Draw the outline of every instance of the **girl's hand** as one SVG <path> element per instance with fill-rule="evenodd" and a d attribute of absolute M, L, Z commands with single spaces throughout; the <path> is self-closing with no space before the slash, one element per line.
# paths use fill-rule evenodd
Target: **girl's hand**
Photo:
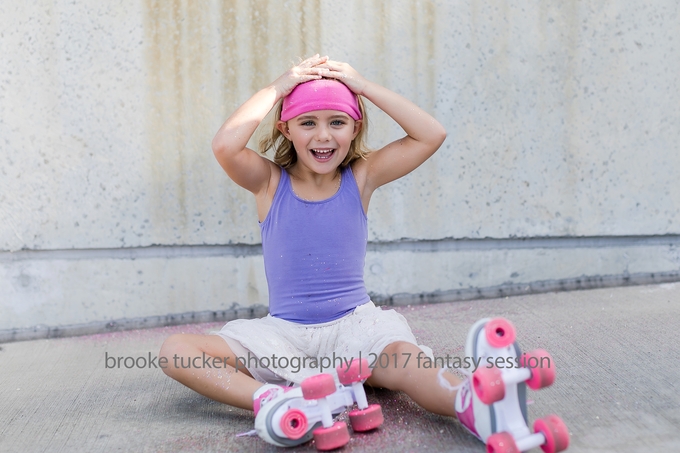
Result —
<path fill-rule="evenodd" d="M 346 85 L 353 92 L 358 95 L 362 95 L 368 81 L 353 68 L 349 64 L 342 62 L 328 60 L 324 63 L 317 66 L 326 70 L 326 72 L 323 72 L 323 77 L 337 79 Z"/>
<path fill-rule="evenodd" d="M 320 66 L 327 62 L 328 56 L 321 57 L 317 54 L 304 60 L 284 73 L 277 79 L 272 84 L 275 88 L 277 92 L 277 98 L 280 99 L 286 96 L 299 84 L 316 79 L 321 79 L 323 74 L 325 76 L 328 70 Z"/>

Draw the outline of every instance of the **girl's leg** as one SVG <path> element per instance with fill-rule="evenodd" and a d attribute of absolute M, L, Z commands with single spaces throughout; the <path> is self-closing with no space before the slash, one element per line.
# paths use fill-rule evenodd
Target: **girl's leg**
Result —
<path fill-rule="evenodd" d="M 165 374 L 208 398 L 236 407 L 253 410 L 252 394 L 263 384 L 255 380 L 242 365 L 237 369 L 235 354 L 231 350 L 225 340 L 218 336 L 213 335 L 176 334 L 171 336 L 164 342 L 159 355 L 159 360 L 163 359 L 166 363 L 163 369 Z"/>
<path fill-rule="evenodd" d="M 392 362 L 388 367 L 376 366 L 367 382 L 371 386 L 403 391 L 420 406 L 429 411 L 441 415 L 456 416 L 454 404 L 457 392 L 447 389 L 439 383 L 439 368 L 426 368 L 419 366 L 418 357 L 419 352 L 421 358 L 426 357 L 420 348 L 408 342 L 396 342 L 387 346 L 382 352 L 390 358 L 398 358 L 397 368 Z M 443 377 L 453 386 L 460 384 L 461 380 L 450 373 L 443 373 Z M 408 363 L 404 366 L 407 357 L 410 357 Z"/>

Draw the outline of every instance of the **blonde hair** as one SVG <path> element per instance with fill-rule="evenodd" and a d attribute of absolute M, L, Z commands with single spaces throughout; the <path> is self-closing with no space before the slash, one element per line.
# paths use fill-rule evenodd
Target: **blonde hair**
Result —
<path fill-rule="evenodd" d="M 278 165 L 284 168 L 288 168 L 294 165 L 297 161 L 297 155 L 293 145 L 276 126 L 277 121 L 281 118 L 282 100 L 277 103 L 275 110 L 275 115 L 271 127 L 271 131 L 263 135 L 259 141 L 259 153 L 266 154 L 270 149 L 274 150 L 273 161 Z M 365 107 L 361 96 L 357 96 L 359 108 L 363 119 L 361 127 L 357 135 L 351 142 L 348 154 L 339 167 L 344 168 L 357 159 L 366 157 L 370 150 L 365 144 L 365 139 L 368 127 L 368 122 Z"/>

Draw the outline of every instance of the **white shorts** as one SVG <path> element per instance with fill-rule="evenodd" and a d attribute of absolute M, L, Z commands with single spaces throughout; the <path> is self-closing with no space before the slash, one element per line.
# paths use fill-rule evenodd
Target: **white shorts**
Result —
<path fill-rule="evenodd" d="M 371 366 L 402 366 L 406 358 L 380 356 L 385 347 L 394 342 L 402 341 L 417 345 L 428 357 L 433 358 L 432 349 L 418 344 L 405 318 L 394 310 L 383 310 L 369 302 L 358 307 L 350 314 L 337 320 L 316 324 L 302 324 L 290 322 L 270 315 L 257 319 L 240 319 L 229 322 L 220 331 L 211 333 L 221 336 L 226 341 L 237 358 L 241 370 L 246 368 L 257 381 L 282 385 L 298 384 L 305 378 L 322 372 L 331 374 L 337 379 L 336 365 L 345 367 L 355 358 L 366 358 Z"/>

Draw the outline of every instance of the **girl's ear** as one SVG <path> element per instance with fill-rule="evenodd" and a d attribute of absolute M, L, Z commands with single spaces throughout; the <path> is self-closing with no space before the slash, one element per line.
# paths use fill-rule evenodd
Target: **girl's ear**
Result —
<path fill-rule="evenodd" d="M 283 134 L 286 139 L 290 140 L 290 134 L 289 129 L 286 122 L 284 122 L 280 120 L 278 120 L 276 124 L 276 128 Z"/>
<path fill-rule="evenodd" d="M 352 139 L 356 138 L 360 131 L 363 126 L 363 121 L 361 120 L 355 120 L 354 125 L 353 135 Z"/>

